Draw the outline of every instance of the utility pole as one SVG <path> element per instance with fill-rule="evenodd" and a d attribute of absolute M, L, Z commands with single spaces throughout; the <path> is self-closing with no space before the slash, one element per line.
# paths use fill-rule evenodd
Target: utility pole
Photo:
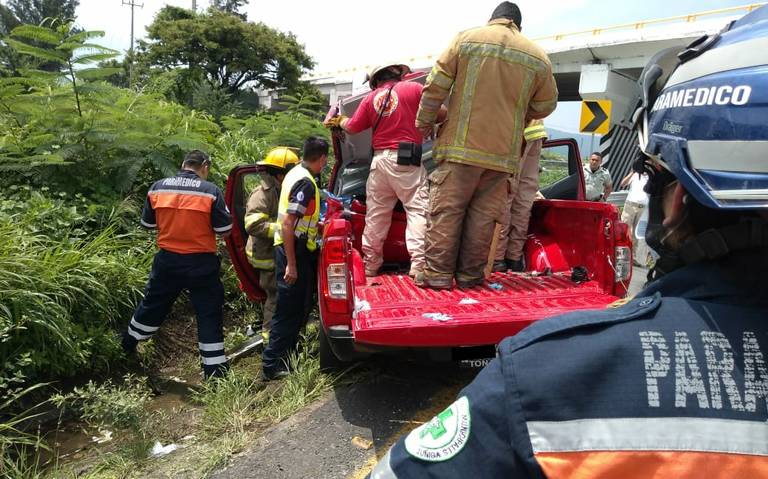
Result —
<path fill-rule="evenodd" d="M 195 11 L 196 11 L 196 8 L 197 4 L 196 0 L 192 0 L 192 10 Z"/>
<path fill-rule="evenodd" d="M 131 18 L 130 41 L 130 46 L 129 53 L 130 57 L 129 70 L 129 86 L 133 86 L 133 63 L 134 59 L 133 55 L 134 49 L 134 11 L 135 7 L 143 8 L 143 3 L 141 4 L 136 3 L 134 0 L 122 0 L 122 5 L 127 5 L 131 7 Z"/>

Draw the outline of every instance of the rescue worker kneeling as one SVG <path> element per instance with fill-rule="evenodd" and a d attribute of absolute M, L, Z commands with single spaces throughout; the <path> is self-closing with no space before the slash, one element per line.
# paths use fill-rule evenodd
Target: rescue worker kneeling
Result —
<path fill-rule="evenodd" d="M 635 112 L 641 149 L 638 166 L 650 176 L 645 190 L 650 193 L 647 243 L 660 255 L 646 288 L 625 305 L 598 311 L 583 311 L 539 321 L 501 343 L 495 358 L 446 410 L 396 443 L 370 474 L 375 479 L 438 477 L 443 478 L 568 478 L 623 479 L 656 478 L 695 479 L 767 478 L 768 470 L 768 285 L 764 279 L 768 260 L 768 131 L 765 127 L 768 105 L 759 95 L 768 88 L 768 57 L 754 46 L 768 39 L 768 7 L 761 7 L 717 33 L 716 42 L 700 41 L 687 50 L 672 49 L 655 56 L 642 74 L 642 106 Z M 740 89 L 739 102 L 687 103 L 668 100 L 699 87 L 701 95 Z M 742 58 L 738 66 L 724 60 Z"/>
<path fill-rule="evenodd" d="M 383 263 L 383 246 L 390 229 L 393 210 L 398 200 L 402 202 L 407 216 L 406 245 L 411 258 L 410 276 L 414 276 L 424 267 L 424 233 L 426 226 L 425 208 L 427 203 L 426 174 L 421 162 L 421 149 L 423 138 L 415 126 L 416 113 L 421 99 L 422 85 L 414 82 L 401 81 L 404 75 L 411 71 L 407 65 L 376 66 L 367 77 L 372 91 L 363 100 L 351 118 L 340 116 L 332 118 L 325 123 L 329 127 L 339 127 L 352 134 L 371 128 L 373 156 L 366 186 L 366 212 L 362 246 L 366 276 L 376 276 Z"/>
<path fill-rule="evenodd" d="M 322 138 L 310 137 L 304 143 L 302 161 L 288 172 L 282 184 L 278 208 L 278 222 L 275 233 L 275 259 L 277 286 L 277 304 L 271 327 L 269 341 L 262 355 L 262 371 L 264 380 L 279 379 L 289 374 L 288 359 L 291 352 L 295 351 L 300 332 L 306 322 L 309 311 L 308 305 L 315 291 L 318 238 L 318 225 L 320 214 L 320 191 L 315 179 L 322 171 L 327 161 L 329 146 Z"/>
<path fill-rule="evenodd" d="M 263 305 L 262 334 L 266 340 L 275 309 L 277 300 L 277 287 L 275 275 L 274 248 L 274 237 L 277 225 L 278 204 L 281 186 L 287 172 L 299 162 L 297 154 L 288 147 L 278 147 L 269 151 L 263 160 L 257 163 L 261 172 L 261 182 L 248 199 L 244 221 L 244 226 L 249 235 L 246 248 L 246 254 L 250 263 L 259 274 L 259 284 L 266 293 L 267 297 Z"/>
<path fill-rule="evenodd" d="M 205 377 L 221 376 L 229 369 L 224 346 L 222 309 L 224 301 L 224 289 L 220 279 L 220 260 L 217 254 L 216 235 L 228 236 L 232 227 L 232 220 L 220 189 L 207 180 L 212 160 L 204 153 L 195 149 L 185 156 L 181 170 L 176 176 L 157 181 L 149 188 L 140 223 L 147 229 L 157 229 L 157 244 L 160 250 L 155 256 L 143 298 L 137 308 L 123 337 L 122 346 L 127 353 L 134 353 L 139 341 L 150 339 L 160 327 L 182 290 L 188 290 L 197 316 L 199 349 Z"/>

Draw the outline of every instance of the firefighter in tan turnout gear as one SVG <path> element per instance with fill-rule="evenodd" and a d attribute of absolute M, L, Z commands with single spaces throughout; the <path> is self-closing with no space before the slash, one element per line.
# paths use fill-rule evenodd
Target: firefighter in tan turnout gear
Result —
<path fill-rule="evenodd" d="M 443 289 L 451 288 L 454 276 L 459 287 L 466 288 L 481 284 L 495 225 L 507 203 L 510 174 L 517 173 L 522 148 L 523 130 L 528 120 L 545 118 L 556 108 L 558 95 L 550 61 L 543 50 L 520 33 L 521 15 L 519 8 L 511 2 L 503 2 L 494 10 L 488 25 L 459 33 L 435 64 L 424 87 L 415 125 L 425 134 L 431 133 L 441 104 L 451 95 L 448 111 L 448 120 L 440 132 L 433 149 L 433 158 L 439 165 L 428 177 L 429 193 L 425 242 L 425 270 L 415 278 L 419 286 Z"/>
<path fill-rule="evenodd" d="M 275 310 L 277 298 L 274 255 L 274 235 L 277 222 L 278 203 L 282 181 L 289 170 L 299 162 L 297 154 L 288 147 L 278 147 L 269 151 L 263 160 L 256 164 L 261 167 L 261 183 L 252 193 L 248 199 L 244 223 L 249 236 L 247 241 L 246 252 L 249 262 L 259 272 L 259 284 L 267 295 L 263 308 L 262 334 L 268 333 L 271 320 Z"/>
<path fill-rule="evenodd" d="M 493 270 L 521 272 L 525 270 L 525 263 L 523 251 L 527 235 L 532 205 L 536 197 L 539 185 L 539 168 L 541 152 L 543 143 L 547 138 L 547 133 L 543 121 L 539 120 L 532 120 L 524 130 L 524 137 L 525 143 L 518 173 L 512 176 L 510 182 L 510 193 L 508 199 L 508 205 L 501 222 L 503 226 L 496 254 L 496 259 Z"/>

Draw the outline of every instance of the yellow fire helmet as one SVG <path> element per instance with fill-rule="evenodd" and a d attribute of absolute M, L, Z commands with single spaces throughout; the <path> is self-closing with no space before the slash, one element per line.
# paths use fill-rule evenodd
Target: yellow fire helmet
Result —
<path fill-rule="evenodd" d="M 285 170 L 289 169 L 290 167 L 299 163 L 299 159 L 297 154 L 292 148 L 286 147 L 276 147 L 269 151 L 263 160 L 258 162 L 257 165 L 262 166 L 269 166 Z"/>

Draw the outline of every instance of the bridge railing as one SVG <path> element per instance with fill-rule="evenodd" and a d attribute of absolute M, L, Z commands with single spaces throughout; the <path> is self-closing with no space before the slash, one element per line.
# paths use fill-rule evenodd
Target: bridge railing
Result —
<path fill-rule="evenodd" d="M 561 34 L 552 35 L 534 38 L 535 41 L 554 40 L 561 40 L 567 38 L 578 36 L 589 35 L 596 36 L 606 32 L 634 29 L 637 30 L 650 26 L 682 22 L 691 23 L 703 18 L 709 18 L 717 16 L 731 15 L 739 13 L 748 13 L 766 4 L 766 2 L 745 5 L 718 9 L 696 13 L 657 19 L 640 21 L 632 23 L 627 23 Z"/>
<path fill-rule="evenodd" d="M 628 23 L 561 34 L 551 35 L 533 38 L 534 41 L 558 41 L 569 38 L 588 35 L 597 36 L 603 33 L 634 29 L 638 30 L 651 26 L 676 23 L 691 23 L 701 19 L 744 13 L 748 13 L 764 5 L 768 2 L 760 2 L 750 4 L 712 10 L 690 14 L 650 20 L 645 20 L 632 23 Z M 308 74 L 306 80 L 314 80 L 324 78 L 329 78 L 361 71 L 368 71 L 372 65 L 366 65 L 326 72 Z M 410 64 L 416 64 L 421 62 L 434 60 L 437 55 L 426 55 L 403 59 Z"/>

